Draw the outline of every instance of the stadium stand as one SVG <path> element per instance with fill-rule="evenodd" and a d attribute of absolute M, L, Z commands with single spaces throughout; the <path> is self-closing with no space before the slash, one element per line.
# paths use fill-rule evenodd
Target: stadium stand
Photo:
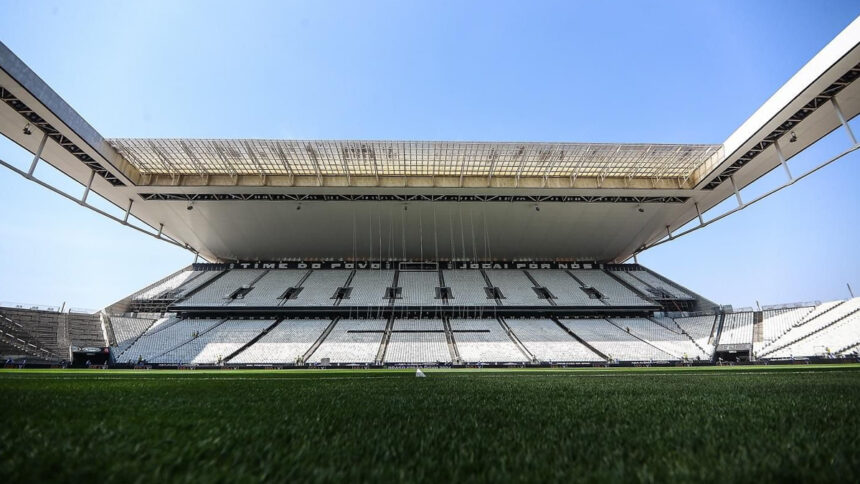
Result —
<path fill-rule="evenodd" d="M 554 321 L 547 319 L 529 319 L 505 318 L 505 322 L 519 340 L 538 361 L 551 363 L 572 362 L 601 362 L 606 361 L 574 338 Z"/>
<path fill-rule="evenodd" d="M 770 310 L 764 310 L 762 316 L 763 334 L 763 338 L 762 342 L 757 344 L 757 350 L 764 348 L 787 332 L 813 310 L 813 307 L 802 307 L 798 308 L 793 308 Z"/>
<path fill-rule="evenodd" d="M 152 328 L 139 338 L 125 351 L 116 360 L 121 363 L 135 363 L 139 361 L 155 361 L 160 357 L 194 339 L 224 321 L 223 319 L 190 319 L 180 320 L 172 317 L 170 321 L 166 321 L 157 328 Z M 169 363 L 182 363 L 182 361 L 172 361 Z"/>
<path fill-rule="evenodd" d="M 274 323 L 274 320 L 227 320 L 207 330 L 200 331 L 186 343 L 152 359 L 151 362 L 156 363 L 179 364 L 214 364 L 221 363 Z"/>
<path fill-rule="evenodd" d="M 488 363 L 527 362 L 528 358 L 511 339 L 496 319 L 452 319 L 449 321 L 452 331 L 452 336 L 459 351 L 460 358 L 467 363 Z"/>
<path fill-rule="evenodd" d="M 196 292 L 192 294 L 186 299 L 177 304 L 178 307 L 201 306 L 225 306 L 231 303 L 235 298 L 236 291 L 244 288 L 251 287 L 253 283 L 267 272 L 266 270 L 246 269 L 234 269 L 226 271 Z"/>
<path fill-rule="evenodd" d="M 124 351 L 156 322 L 156 319 L 120 316 L 111 316 L 110 323 L 115 336 L 116 351 L 120 353 Z"/>
<path fill-rule="evenodd" d="M 715 345 L 713 339 L 716 325 L 718 318 L 715 314 L 702 316 L 678 317 L 671 320 L 699 346 L 705 353 L 711 359 Z M 671 318 L 663 318 L 662 321 L 667 321 Z"/>
<path fill-rule="evenodd" d="M 789 358 L 795 356 L 806 356 L 821 355 L 841 350 L 845 343 L 841 343 L 834 336 L 842 338 L 846 335 L 853 335 L 857 327 L 856 322 L 860 314 L 860 298 L 855 298 L 829 306 L 824 310 L 814 310 L 806 317 L 768 347 L 762 351 L 760 357 L 779 358 Z"/>
<path fill-rule="evenodd" d="M 395 300 L 395 305 L 410 306 L 434 306 L 441 305 L 444 300 L 436 297 L 436 289 L 440 286 L 439 275 L 437 271 L 427 272 L 405 271 L 399 271 L 398 276 L 398 285 L 401 289 L 400 299 Z"/>
<path fill-rule="evenodd" d="M 351 290 L 348 297 L 340 304 L 347 306 L 381 306 L 388 305 L 389 300 L 385 299 L 386 293 L 386 289 L 392 286 L 394 279 L 394 270 L 357 270 L 352 279 L 350 286 Z"/>
<path fill-rule="evenodd" d="M 480 306 L 495 305 L 495 300 L 489 297 L 484 289 L 488 286 L 481 272 L 477 270 L 443 270 L 442 272 L 445 283 L 451 289 L 452 299 L 448 303 L 453 306 Z"/>
<path fill-rule="evenodd" d="M 585 286 L 596 289 L 603 296 L 602 300 L 606 305 L 613 306 L 651 306 L 653 305 L 614 279 L 605 272 L 601 270 L 583 270 L 571 270 L 570 273 Z"/>
<path fill-rule="evenodd" d="M 332 321 L 328 319 L 288 319 L 282 321 L 252 345 L 246 348 L 230 360 L 230 364 L 289 364 L 301 361 L 303 357 L 320 337 Z"/>
<path fill-rule="evenodd" d="M 551 305 L 550 299 L 540 298 L 533 288 L 535 286 L 524 271 L 518 270 L 485 270 L 486 275 L 493 287 L 497 287 L 501 292 L 501 305 L 535 306 L 546 306 Z"/>
<path fill-rule="evenodd" d="M 618 270 L 611 272 L 625 281 L 644 294 L 652 297 L 665 298 L 690 299 L 693 297 L 679 288 L 662 280 L 646 270 L 635 270 L 625 271 Z"/>
<path fill-rule="evenodd" d="M 612 360 L 637 362 L 678 360 L 678 358 L 648 343 L 604 319 L 562 319 L 561 323 L 577 336 Z"/>
<path fill-rule="evenodd" d="M 355 363 L 360 364 L 372 363 L 375 359 L 379 350 L 387 324 L 387 320 L 379 319 L 364 320 L 356 319 L 342 319 L 337 321 L 331 332 L 307 361 L 318 364 L 328 359 L 330 363 L 345 364 Z"/>
<path fill-rule="evenodd" d="M 739 313 L 731 313 L 726 315 L 719 341 L 719 345 L 735 345 L 752 344 L 753 334 L 753 312 L 741 312 Z"/>
<path fill-rule="evenodd" d="M 282 306 L 331 306 L 337 304 L 336 293 L 339 288 L 344 287 L 352 271 L 338 270 L 313 270 L 303 282 L 301 286 L 302 290 L 298 293 L 296 297 L 291 299 L 284 299 Z"/>
<path fill-rule="evenodd" d="M 711 356 L 702 349 L 689 337 L 678 329 L 672 330 L 670 326 L 665 326 L 647 318 L 613 318 L 609 320 L 617 326 L 642 339 L 676 358 L 681 358 L 689 360 L 709 360 Z"/>
<path fill-rule="evenodd" d="M 399 364 L 447 364 L 452 362 L 452 358 L 442 321 L 437 319 L 411 319 L 405 320 L 399 319 L 394 321 L 392 333 L 388 342 L 384 358 L 384 363 Z"/>
<path fill-rule="evenodd" d="M 537 270 L 527 270 L 528 274 L 541 286 L 546 288 L 552 295 L 556 304 L 560 306 L 604 306 L 600 300 L 589 297 L 582 289 L 579 283 L 568 273 L 562 270 L 555 270 L 539 269 Z"/>
<path fill-rule="evenodd" d="M 230 306 L 275 306 L 283 302 L 282 296 L 288 289 L 297 285 L 308 272 L 305 270 L 272 270 L 256 281 L 251 289 L 248 293 L 236 298 L 229 302 Z"/>

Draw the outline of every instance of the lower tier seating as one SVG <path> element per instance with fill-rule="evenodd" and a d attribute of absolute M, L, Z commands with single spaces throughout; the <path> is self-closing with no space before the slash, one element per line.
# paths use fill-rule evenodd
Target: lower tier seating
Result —
<path fill-rule="evenodd" d="M 679 358 L 653 346 L 627 332 L 604 319 L 565 319 L 560 321 L 570 330 L 589 344 L 612 360 L 623 361 L 659 361 L 678 360 Z"/>
<path fill-rule="evenodd" d="M 385 319 L 371 319 L 367 320 L 351 319 L 340 319 L 336 324 L 328 336 L 310 357 L 309 363 L 320 363 L 326 358 L 332 363 L 374 363 L 379 350 L 387 323 Z"/>
<path fill-rule="evenodd" d="M 544 319 L 527 319 L 505 318 L 505 322 L 519 340 L 538 361 L 547 362 L 588 362 L 605 361 L 604 359 L 579 342 L 552 320 Z"/>
<path fill-rule="evenodd" d="M 290 364 L 299 361 L 303 356 L 320 337 L 331 322 L 329 319 L 310 319 L 306 320 L 284 320 L 256 342 L 230 360 L 230 363 L 243 364 Z"/>

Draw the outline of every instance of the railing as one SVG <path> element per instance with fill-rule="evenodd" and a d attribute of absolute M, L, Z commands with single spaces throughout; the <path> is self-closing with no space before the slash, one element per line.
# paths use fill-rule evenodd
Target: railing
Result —
<path fill-rule="evenodd" d="M 821 305 L 821 301 L 809 301 L 805 302 L 799 302 L 789 303 L 770 305 L 761 306 L 762 310 L 770 310 L 789 309 L 807 307 L 813 307 Z"/>
<path fill-rule="evenodd" d="M 62 307 L 46 305 L 16 302 L 0 301 L 0 307 L 4 307 L 9 308 L 16 309 L 37 310 L 53 312 L 60 312 L 61 308 Z"/>

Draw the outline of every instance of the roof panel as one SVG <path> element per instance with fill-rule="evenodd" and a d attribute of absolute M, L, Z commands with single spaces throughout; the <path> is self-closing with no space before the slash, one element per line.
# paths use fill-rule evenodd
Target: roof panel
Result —
<path fill-rule="evenodd" d="M 687 178 L 719 149 L 720 145 L 690 144 L 528 143 L 413 141 L 281 140 L 150 139 L 110 139 L 110 143 L 143 174 L 192 175 L 208 175 L 369 176 L 483 176 L 506 177 L 568 177 Z"/>

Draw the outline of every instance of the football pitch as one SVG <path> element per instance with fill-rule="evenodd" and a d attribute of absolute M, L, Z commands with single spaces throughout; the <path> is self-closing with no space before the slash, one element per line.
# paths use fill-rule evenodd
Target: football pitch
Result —
<path fill-rule="evenodd" d="M 428 378 L 416 378 L 413 370 L 202 371 L 0 370 L 0 482 L 150 482 L 367 481 L 496 482 L 519 481 L 677 481 L 744 482 L 803 481 L 858 482 L 860 471 L 860 365 L 795 365 L 759 367 L 545 370 L 426 370 Z"/>

